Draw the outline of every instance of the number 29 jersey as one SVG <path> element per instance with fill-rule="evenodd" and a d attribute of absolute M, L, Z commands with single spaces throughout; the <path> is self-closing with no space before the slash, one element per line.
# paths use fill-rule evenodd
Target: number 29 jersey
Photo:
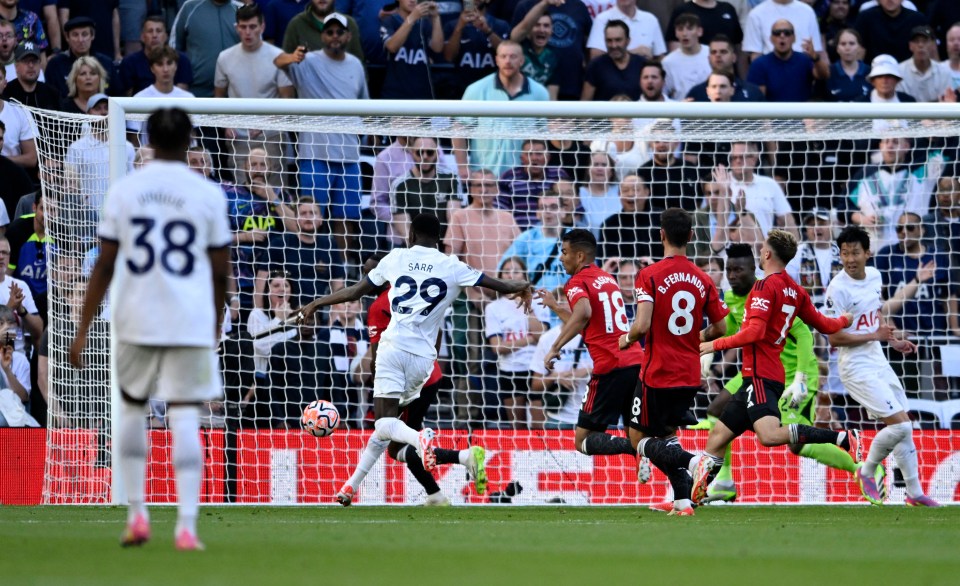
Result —
<path fill-rule="evenodd" d="M 583 338 L 594 365 L 593 374 L 600 375 L 619 369 L 642 364 L 643 351 L 636 343 L 623 351 L 619 350 L 619 338 L 630 330 L 622 294 L 616 279 L 595 265 L 589 265 L 578 272 L 568 280 L 564 290 L 571 308 L 581 299 L 587 299 L 591 307 L 591 316 L 583 333 Z"/>
<path fill-rule="evenodd" d="M 100 239 L 118 244 L 117 268 L 111 292 L 112 324 L 119 340 L 124 343 L 152 346 L 214 347 L 215 327 L 219 311 L 214 309 L 212 272 L 207 251 L 229 246 L 232 238 L 224 193 L 219 187 L 188 168 L 184 163 L 157 160 L 126 176 L 110 188 L 104 202 L 99 229 Z"/>
<path fill-rule="evenodd" d="M 636 276 L 636 303 L 654 303 L 654 309 L 650 326 L 645 338 L 645 360 L 642 372 L 644 384 L 653 388 L 699 387 L 701 383 L 699 352 L 700 332 L 705 314 L 711 324 L 724 319 L 730 312 L 711 279 L 685 256 L 670 256 L 646 267 Z"/>
<path fill-rule="evenodd" d="M 378 287 L 388 282 L 392 285 L 389 294 L 391 317 L 389 324 L 381 337 L 382 342 L 416 355 L 433 359 L 437 357 L 436 340 L 447 309 L 459 295 L 463 287 L 478 285 L 483 276 L 481 272 L 460 261 L 456 256 L 447 255 L 436 249 L 418 246 L 392 250 L 366 277 L 371 283 Z"/>

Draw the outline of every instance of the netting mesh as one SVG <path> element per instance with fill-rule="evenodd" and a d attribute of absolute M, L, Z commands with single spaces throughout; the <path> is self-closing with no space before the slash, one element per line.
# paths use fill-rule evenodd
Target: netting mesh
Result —
<path fill-rule="evenodd" d="M 194 115 L 197 141 L 189 156 L 189 166 L 221 185 L 230 203 L 234 239 L 231 302 L 220 347 L 226 400 L 207 404 L 202 433 L 206 448 L 205 502 L 329 502 L 351 472 L 372 426 L 368 300 L 333 307 L 321 315 L 316 334 L 276 327 L 302 304 L 358 279 L 367 258 L 403 244 L 410 218 L 422 210 L 436 213 L 444 223 L 444 249 L 491 275 L 513 270 L 554 295 L 566 280 L 556 245 L 563 230 L 583 226 L 598 236 L 603 267 L 618 277 L 631 321 L 634 309 L 633 281 L 638 269 L 662 255 L 658 234 L 659 210 L 678 205 L 695 215 L 695 240 L 687 251 L 726 292 L 725 247 L 740 241 L 758 248 L 772 226 L 786 227 L 804 242 L 790 272 L 821 303 L 829 279 L 842 269 L 833 239 L 841 226 L 858 222 L 869 229 L 889 296 L 920 275 L 920 286 L 893 321 L 920 345 L 918 356 L 889 355 L 908 392 L 918 428 L 922 480 L 943 474 L 958 440 L 944 430 L 960 425 L 955 334 L 959 334 L 957 260 L 960 249 L 960 186 L 957 169 L 958 123 L 944 120 L 725 120 L 614 118 L 363 117 Z M 584 348 L 571 342 L 553 373 L 543 373 L 542 359 L 561 322 L 543 306 L 527 317 L 510 302 L 472 290 L 455 303 L 443 327 L 438 397 L 424 423 L 440 430 L 441 447 L 487 446 L 495 502 L 636 503 L 668 497 L 669 485 L 662 476 L 638 487 L 630 458 L 591 459 L 574 452 L 572 428 L 592 365 Z M 55 243 L 49 262 L 50 430 L 44 499 L 51 503 L 109 502 L 111 474 L 109 301 L 93 326 L 86 370 L 76 372 L 66 361 L 88 275 L 97 256 L 96 221 L 109 181 L 106 119 L 32 110 L 38 134 L 46 228 Z M 735 444 L 734 477 L 745 502 L 846 502 L 860 499 L 848 472 L 758 446 L 750 435 Z M 812 393 L 804 411 L 818 426 L 875 428 L 838 382 L 835 354 L 818 335 L 819 394 Z M 402 466 L 383 458 L 359 488 L 358 503 L 417 503 L 425 494 Z M 164 404 L 152 401 L 147 423 L 152 429 L 147 498 L 158 503 L 175 500 Z M 329 438 L 316 439 L 298 430 L 301 408 L 314 398 L 334 401 L 345 427 Z M 715 363 L 693 412 L 702 419 L 715 392 L 739 370 L 734 352 Z M 454 502 L 491 502 L 473 491 L 461 468 L 440 471 L 440 488 Z M 141 146 L 143 115 L 127 115 L 127 168 L 150 163 L 151 149 Z M 703 448 L 704 431 L 680 431 L 687 449 Z M 930 486 L 928 492 L 950 502 L 953 488 Z M 913 237 L 896 225 L 922 226 Z M 893 483 L 892 498 L 903 498 L 901 484 Z M 932 260 L 937 269 L 917 273 Z"/>

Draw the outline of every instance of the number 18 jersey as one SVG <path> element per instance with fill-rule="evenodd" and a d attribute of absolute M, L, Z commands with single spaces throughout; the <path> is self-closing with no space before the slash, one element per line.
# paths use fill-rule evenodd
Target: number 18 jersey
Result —
<path fill-rule="evenodd" d="M 445 254 L 436 249 L 418 246 L 393 250 L 366 276 L 377 288 L 387 282 L 391 284 L 389 294 L 391 317 L 389 324 L 381 337 L 382 342 L 416 355 L 432 359 L 437 358 L 436 341 L 446 310 L 459 295 L 463 287 L 477 285 L 483 276 L 481 272 L 460 261 L 457 257 Z"/>
<path fill-rule="evenodd" d="M 654 309 L 650 326 L 645 338 L 645 361 L 642 369 L 644 384 L 653 388 L 699 387 L 701 383 L 699 355 L 700 330 L 705 313 L 710 323 L 722 320 L 729 312 L 712 281 L 702 270 L 684 256 L 671 256 L 646 267 L 636 277 L 636 303 L 654 303 Z"/>
<path fill-rule="evenodd" d="M 119 341 L 131 344 L 153 346 L 213 347 L 218 309 L 214 309 L 212 272 L 207 250 L 228 247 L 231 241 L 226 199 L 221 189 L 190 169 L 183 163 L 157 160 L 129 174 L 109 189 L 102 212 L 98 233 L 103 240 L 118 243 L 117 268 L 111 294 L 113 328 Z"/>
<path fill-rule="evenodd" d="M 587 299 L 591 306 L 591 316 L 582 336 L 594 365 L 593 374 L 600 375 L 619 369 L 642 364 L 643 352 L 638 345 L 633 345 L 623 351 L 619 351 L 619 338 L 628 331 L 629 325 L 622 294 L 616 279 L 595 265 L 589 265 L 570 278 L 565 287 L 565 293 L 572 309 L 580 299 Z"/>

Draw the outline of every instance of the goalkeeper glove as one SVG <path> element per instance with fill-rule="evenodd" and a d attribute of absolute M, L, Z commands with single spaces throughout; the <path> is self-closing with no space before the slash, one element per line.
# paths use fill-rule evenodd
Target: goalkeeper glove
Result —
<path fill-rule="evenodd" d="M 711 353 L 700 356 L 701 374 L 701 379 L 708 379 L 711 375 L 711 368 L 713 361 L 714 353 Z"/>
<path fill-rule="evenodd" d="M 784 395 L 788 400 L 787 404 L 790 409 L 797 409 L 803 403 L 807 396 L 808 392 L 807 383 L 807 374 L 798 371 L 795 376 L 794 382 L 785 390 Z"/>

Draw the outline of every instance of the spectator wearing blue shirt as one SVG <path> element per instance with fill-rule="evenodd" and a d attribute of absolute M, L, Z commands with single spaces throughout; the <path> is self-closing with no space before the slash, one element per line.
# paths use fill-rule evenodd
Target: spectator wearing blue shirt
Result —
<path fill-rule="evenodd" d="M 767 100 L 759 87 L 738 77 L 736 73 L 736 66 L 738 59 L 734 44 L 726 35 L 718 34 L 709 44 L 709 52 L 708 57 L 712 70 L 732 78 L 731 87 L 732 92 L 728 101 L 737 102 L 762 102 Z M 703 102 L 712 101 L 707 92 L 708 81 L 704 81 L 690 89 L 686 97 L 688 101 L 694 101 Z"/>
<path fill-rule="evenodd" d="M 152 85 L 155 81 L 155 77 L 151 69 L 147 54 L 168 44 L 169 37 L 164 19 L 158 15 L 147 16 L 142 25 L 140 39 L 143 46 L 142 50 L 127 55 L 121 62 L 118 69 L 117 94 L 131 96 Z M 181 89 L 188 90 L 193 81 L 193 72 L 191 62 L 183 52 L 178 51 L 178 58 L 174 84 Z"/>
<path fill-rule="evenodd" d="M 829 75 L 825 85 L 825 96 L 828 101 L 841 102 L 849 102 L 856 101 L 870 95 L 873 87 L 867 78 L 870 68 L 858 58 L 863 50 L 859 32 L 854 29 L 847 28 L 838 33 L 836 43 L 836 49 L 839 60 L 830 66 Z"/>
<path fill-rule="evenodd" d="M 278 47 L 282 44 L 287 26 L 291 20 L 305 10 L 304 5 L 310 0 L 273 0 L 262 7 L 265 21 L 265 28 L 263 34 L 263 40 Z"/>
<path fill-rule="evenodd" d="M 471 10 L 463 10 L 458 20 L 448 22 L 444 28 L 445 43 L 443 54 L 445 60 L 453 65 L 458 75 L 451 92 L 459 98 L 470 84 L 496 71 L 495 55 L 497 46 L 505 39 L 509 37 L 510 28 L 508 23 L 487 13 L 488 0 L 475 0 L 475 8 Z"/>
<path fill-rule="evenodd" d="M 629 28 L 623 21 L 614 19 L 607 22 L 604 32 L 604 40 L 606 52 L 591 60 L 586 69 L 581 96 L 581 101 L 608 101 L 615 96 L 622 94 L 629 96 L 632 101 L 640 99 L 640 82 L 641 72 L 646 59 L 627 50 L 630 42 Z"/>
<path fill-rule="evenodd" d="M 548 12 L 552 16 L 553 33 L 548 46 L 557 54 L 559 62 L 564 65 L 557 69 L 556 81 L 559 87 L 559 100 L 579 100 L 582 93 L 583 69 L 586 41 L 593 22 L 589 12 L 582 0 L 521 0 L 514 11 L 512 23 L 511 39 L 520 42 L 527 37 L 538 21 L 541 15 Z"/>
<path fill-rule="evenodd" d="M 793 25 L 787 20 L 781 19 L 774 22 L 771 31 L 772 52 L 757 58 L 751 65 L 747 80 L 759 86 L 769 102 L 808 102 L 813 93 L 813 83 L 815 79 L 826 79 L 829 75 L 829 66 L 814 48 L 812 39 L 803 40 L 804 53 L 798 53 L 793 50 L 795 31 Z"/>
<path fill-rule="evenodd" d="M 436 2 L 430 1 L 420 3 L 416 0 L 399 0 L 397 12 L 384 17 L 381 22 L 381 33 L 388 56 L 386 75 L 381 95 L 385 99 L 400 99 L 423 100 L 434 99 L 435 95 L 430 68 L 431 57 L 442 52 L 444 43 L 442 26 Z"/>

